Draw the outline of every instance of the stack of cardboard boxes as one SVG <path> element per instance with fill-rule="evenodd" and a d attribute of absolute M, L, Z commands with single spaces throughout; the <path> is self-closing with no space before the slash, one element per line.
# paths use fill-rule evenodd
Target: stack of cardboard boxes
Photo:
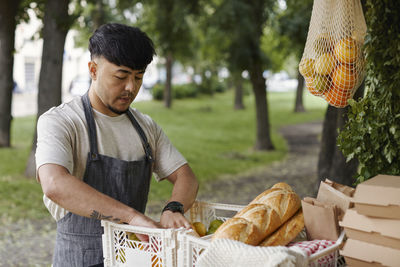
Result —
<path fill-rule="evenodd" d="M 400 267 L 400 176 L 379 175 L 358 185 L 353 198 L 354 204 L 354 208 L 347 210 L 343 219 L 340 224 L 345 230 L 347 240 L 340 254 L 344 256 L 349 266 L 381 266 Z"/>

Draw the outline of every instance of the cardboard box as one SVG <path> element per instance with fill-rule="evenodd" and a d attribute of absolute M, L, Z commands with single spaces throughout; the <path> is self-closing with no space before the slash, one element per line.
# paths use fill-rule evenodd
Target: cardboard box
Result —
<path fill-rule="evenodd" d="M 385 218 L 400 219 L 400 176 L 378 175 L 358 185 L 357 185 L 353 200 L 356 209 L 358 213 L 370 216 Z"/>
<path fill-rule="evenodd" d="M 393 248 L 400 250 L 400 220 L 393 219 L 389 219 L 370 217 L 360 214 L 359 215 L 355 209 L 348 209 L 345 214 L 343 221 L 339 222 L 340 226 L 344 227 L 346 235 L 348 238 L 362 241 Z M 400 261 L 399 264 L 400 267 Z"/>
<path fill-rule="evenodd" d="M 387 247 L 377 245 L 352 239 L 348 239 L 345 244 L 343 250 L 340 251 L 340 254 L 344 256 L 348 266 L 377 266 L 400 267 L 400 250 L 395 249 Z"/>

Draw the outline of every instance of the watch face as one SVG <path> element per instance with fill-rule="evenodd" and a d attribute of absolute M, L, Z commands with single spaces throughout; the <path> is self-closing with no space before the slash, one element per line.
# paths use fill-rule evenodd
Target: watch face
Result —
<path fill-rule="evenodd" d="M 163 210 L 163 211 L 168 210 L 172 211 L 173 212 L 179 212 L 183 214 L 184 213 L 184 209 L 182 204 L 178 202 L 171 202 L 167 204 Z"/>

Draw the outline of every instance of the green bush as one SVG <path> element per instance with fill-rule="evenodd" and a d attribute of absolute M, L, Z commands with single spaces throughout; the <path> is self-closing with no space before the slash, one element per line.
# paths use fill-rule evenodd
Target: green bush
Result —
<path fill-rule="evenodd" d="M 198 89 L 200 94 L 211 95 L 215 93 L 221 93 L 226 91 L 227 86 L 225 82 L 220 81 L 215 77 L 213 77 L 204 81 L 200 84 L 198 85 Z"/>
<path fill-rule="evenodd" d="M 377 1 L 368 0 L 366 18 L 369 25 L 365 45 L 367 57 L 367 74 L 366 83 L 367 93 L 365 97 L 359 101 L 349 101 L 351 108 L 348 115 L 348 122 L 338 136 L 338 145 L 348 160 L 355 158 L 359 161 L 359 170 L 357 176 L 358 184 L 378 174 L 400 175 L 400 56 L 399 38 L 400 34 L 400 7 L 397 0 Z"/>
<path fill-rule="evenodd" d="M 163 98 L 163 94 L 165 85 L 163 84 L 157 84 L 153 86 L 151 90 L 153 98 L 156 100 L 162 100 Z"/>
<path fill-rule="evenodd" d="M 220 93 L 225 92 L 227 87 L 225 82 L 221 82 L 216 79 L 210 79 L 205 82 L 198 85 L 194 83 L 183 84 L 181 85 L 172 85 L 172 95 L 173 99 L 193 98 L 200 94 L 211 95 L 215 93 Z M 165 86 L 165 84 L 156 84 L 152 89 L 152 95 L 155 100 L 162 100 Z"/>
<path fill-rule="evenodd" d="M 198 88 L 196 84 L 192 83 L 189 84 L 175 85 L 172 86 L 172 96 L 174 99 L 193 98 L 197 96 L 198 92 Z M 152 94 L 154 99 L 157 100 L 162 100 L 165 86 L 165 84 L 156 84 L 152 89 Z"/>
<path fill-rule="evenodd" d="M 196 97 L 198 93 L 198 88 L 196 84 L 192 83 L 189 84 L 178 85 L 174 85 L 173 88 L 173 97 L 177 99 L 190 98 Z"/>

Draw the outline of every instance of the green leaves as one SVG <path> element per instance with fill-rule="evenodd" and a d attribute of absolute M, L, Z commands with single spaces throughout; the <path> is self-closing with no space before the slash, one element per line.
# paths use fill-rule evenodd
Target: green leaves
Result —
<path fill-rule="evenodd" d="M 400 76 L 400 61 L 398 39 L 400 35 L 400 18 L 400 9 L 394 0 L 373 2 L 368 0 L 367 5 L 368 9 L 366 19 L 369 27 L 365 45 L 367 56 L 367 74 L 366 81 L 367 93 L 365 97 L 358 101 L 353 100 L 349 101 L 351 108 L 348 114 L 348 122 L 338 136 L 338 145 L 348 161 L 356 157 L 359 162 L 359 168 L 357 176 L 357 183 L 362 182 L 378 174 L 400 175 L 400 132 L 399 128 L 400 122 L 400 80 L 395 78 Z"/>

